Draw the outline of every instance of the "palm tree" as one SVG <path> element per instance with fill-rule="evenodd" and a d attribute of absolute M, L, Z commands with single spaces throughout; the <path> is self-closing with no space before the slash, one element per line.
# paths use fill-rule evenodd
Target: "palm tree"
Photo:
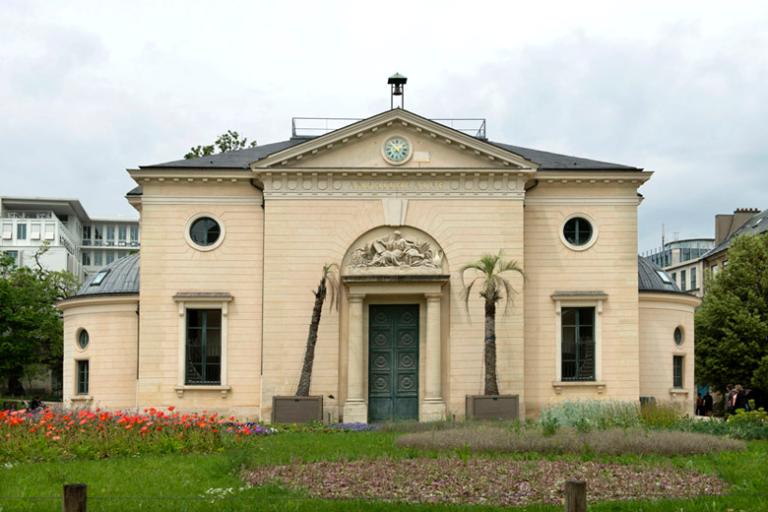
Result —
<path fill-rule="evenodd" d="M 464 286 L 463 295 L 465 306 L 469 312 L 469 299 L 471 291 L 477 283 L 481 287 L 479 295 L 485 300 L 485 329 L 484 348 L 485 378 L 484 395 L 499 395 L 496 371 L 496 339 L 495 328 L 496 306 L 500 300 L 505 299 L 505 312 L 508 310 L 512 294 L 516 293 L 511 283 L 502 275 L 506 272 L 516 272 L 524 277 L 523 270 L 518 266 L 517 262 L 503 259 L 501 251 L 496 255 L 486 254 L 476 261 L 464 265 L 461 269 L 462 281 Z M 476 275 L 468 285 L 464 279 L 466 271 L 475 271 Z"/>
<path fill-rule="evenodd" d="M 334 307 L 338 308 L 339 288 L 340 286 L 338 278 L 338 265 L 332 263 L 323 265 L 322 276 L 316 291 L 314 291 L 315 299 L 311 322 L 309 329 L 303 365 L 298 387 L 296 392 L 296 396 L 308 396 L 310 388 L 314 359 L 315 349 L 317 341 L 318 333 L 322 310 L 328 292 L 330 292 L 330 307 Z"/>

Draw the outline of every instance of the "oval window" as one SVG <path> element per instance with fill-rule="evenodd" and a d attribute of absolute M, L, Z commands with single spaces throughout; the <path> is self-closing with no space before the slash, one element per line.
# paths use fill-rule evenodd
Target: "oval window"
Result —
<path fill-rule="evenodd" d="M 215 220 L 209 217 L 200 217 L 191 224 L 189 232 L 190 238 L 195 244 L 207 247 L 216 243 L 221 235 L 221 227 Z"/>
<path fill-rule="evenodd" d="M 574 246 L 583 246 L 587 244 L 591 241 L 593 234 L 592 224 L 586 219 L 582 217 L 573 217 L 566 222 L 563 228 L 563 236 L 568 243 Z"/>
<path fill-rule="evenodd" d="M 89 336 L 88 332 L 84 329 L 81 329 L 78 335 L 78 339 L 77 341 L 78 345 L 81 349 L 85 349 L 88 346 L 89 342 Z"/>
<path fill-rule="evenodd" d="M 684 335 L 683 330 L 681 327 L 677 327 L 674 332 L 674 340 L 676 345 L 680 345 L 683 343 L 684 339 Z"/>

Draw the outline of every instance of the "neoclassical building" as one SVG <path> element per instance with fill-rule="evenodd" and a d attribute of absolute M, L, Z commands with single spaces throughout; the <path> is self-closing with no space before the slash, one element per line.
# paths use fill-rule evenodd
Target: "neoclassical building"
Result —
<path fill-rule="evenodd" d="M 62 303 L 65 330 L 64 399 L 69 405 L 126 408 L 172 405 L 185 410 L 216 410 L 270 421 L 273 396 L 294 394 L 299 379 L 317 283 L 324 263 L 338 263 L 341 285 L 340 308 L 323 311 L 310 393 L 323 396 L 324 417 L 332 421 L 463 418 L 466 396 L 483 393 L 483 301 L 472 295 L 467 309 L 462 298 L 462 266 L 488 253 L 501 253 L 524 268 L 525 277 L 509 274 L 516 292 L 507 312 L 496 315 L 499 392 L 519 396 L 521 413 L 532 417 L 548 404 L 566 400 L 590 399 L 679 401 L 693 411 L 693 311 L 699 299 L 680 292 L 663 271 L 637 256 L 637 213 L 642 197 L 637 190 L 653 173 L 637 168 L 492 142 L 398 108 L 393 109 L 315 137 L 304 137 L 200 158 L 139 167 L 128 171 L 138 185 L 126 198 L 141 214 L 141 253 L 112 263 L 87 281 L 76 296 Z"/>

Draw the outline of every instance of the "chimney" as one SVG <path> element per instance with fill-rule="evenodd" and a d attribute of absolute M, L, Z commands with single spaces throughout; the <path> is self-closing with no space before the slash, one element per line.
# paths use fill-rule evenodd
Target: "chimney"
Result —
<path fill-rule="evenodd" d="M 731 214 L 718 214 L 715 218 L 715 247 L 730 237 L 752 217 L 761 211 L 756 208 L 738 208 Z"/>

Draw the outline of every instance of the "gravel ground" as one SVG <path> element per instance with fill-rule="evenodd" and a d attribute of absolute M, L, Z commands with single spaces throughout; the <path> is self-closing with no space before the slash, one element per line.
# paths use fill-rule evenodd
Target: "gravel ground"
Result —
<path fill-rule="evenodd" d="M 366 499 L 399 502 L 463 504 L 521 505 L 540 502 L 562 504 L 562 490 L 566 479 L 586 479 L 589 501 L 690 497 L 706 494 L 719 494 L 725 492 L 725 483 L 716 477 L 674 468 L 586 462 L 544 461 L 520 461 L 478 458 L 448 458 L 436 459 L 422 458 L 398 460 L 384 459 L 347 462 L 326 462 L 277 466 L 262 466 L 246 473 L 246 479 L 253 485 L 276 483 L 293 489 L 304 490 L 314 497 L 333 499 Z"/>

